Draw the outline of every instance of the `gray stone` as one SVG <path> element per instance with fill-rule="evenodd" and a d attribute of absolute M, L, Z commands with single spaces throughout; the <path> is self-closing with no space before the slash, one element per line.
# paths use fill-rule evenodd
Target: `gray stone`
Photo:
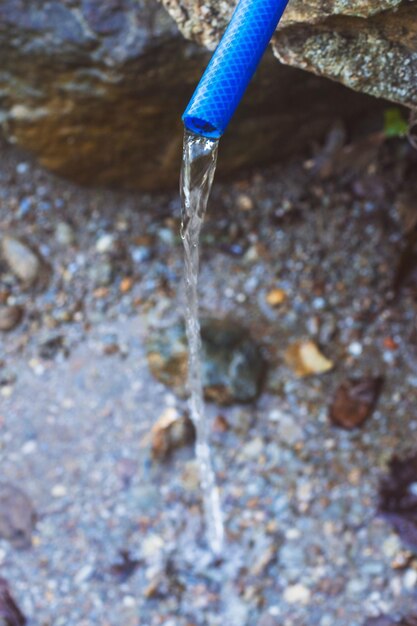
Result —
<path fill-rule="evenodd" d="M 13 485 L 6 483 L 0 483 L 0 537 L 10 541 L 14 547 L 21 549 L 30 547 L 32 533 L 36 517 L 35 511 L 31 501 L 23 491 Z"/>
<path fill-rule="evenodd" d="M 74 243 L 75 239 L 75 235 L 73 230 L 71 226 L 66 222 L 61 221 L 57 225 L 55 233 L 55 237 L 57 242 L 61 245 L 66 247 L 70 246 Z"/>
<path fill-rule="evenodd" d="M 5 236 L 1 243 L 1 251 L 2 255 L 12 272 L 18 279 L 27 284 L 33 284 L 38 279 L 41 268 L 41 262 L 39 258 L 26 243 L 16 238 L 9 236 Z"/>

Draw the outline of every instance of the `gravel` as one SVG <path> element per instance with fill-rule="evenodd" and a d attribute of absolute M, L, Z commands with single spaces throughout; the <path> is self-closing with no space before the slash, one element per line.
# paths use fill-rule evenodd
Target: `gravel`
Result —
<path fill-rule="evenodd" d="M 52 268 L 48 283 L 23 289 L 19 274 L 1 263 L 1 305 L 23 307 L 25 316 L 15 331 L 2 335 L 0 346 L 0 461 L 3 482 L 23 490 L 38 515 L 30 549 L 18 550 L 7 539 L 0 540 L 0 569 L 30 626 L 224 626 L 362 626 L 367 617 L 413 613 L 415 602 L 417 561 L 384 521 L 375 516 L 379 479 L 393 453 L 404 454 L 413 448 L 416 430 L 417 354 L 413 339 L 417 300 L 413 284 L 391 299 L 396 260 L 402 249 L 401 222 L 393 207 L 398 187 L 406 182 L 387 177 L 385 168 L 408 158 L 404 144 L 391 143 L 370 165 L 377 196 L 355 193 L 367 170 L 348 180 L 315 178 L 302 160 L 215 187 L 203 238 L 201 285 L 203 314 L 222 318 L 231 314 L 250 331 L 270 365 L 264 392 L 256 402 L 243 407 L 207 405 L 213 423 L 212 442 L 227 531 L 227 544 L 222 561 L 214 561 L 206 548 L 192 446 L 178 449 L 165 464 L 151 458 L 151 430 L 160 415 L 171 409 L 183 416 L 186 403 L 153 378 L 148 368 L 145 345 L 150 323 L 163 328 L 179 320 L 183 295 L 181 286 L 182 254 L 178 233 L 179 209 L 177 196 L 141 196 L 80 189 L 48 175 L 13 148 L 4 146 L 0 154 L 0 232 L 17 241 L 28 241 Z M 361 429 L 349 432 L 335 428 L 328 420 L 328 407 L 335 390 L 347 377 L 384 376 L 385 384 L 377 408 Z M 330 372 L 299 379 L 284 363 L 285 350 L 294 342 L 311 340 L 335 366 Z M 18 198 L 31 197 L 35 207 L 41 188 L 45 211 L 22 210 Z M 280 288 L 287 296 L 278 307 L 268 304 L 267 295 Z M 115 575 L 125 553 L 134 564 L 126 577 Z"/>

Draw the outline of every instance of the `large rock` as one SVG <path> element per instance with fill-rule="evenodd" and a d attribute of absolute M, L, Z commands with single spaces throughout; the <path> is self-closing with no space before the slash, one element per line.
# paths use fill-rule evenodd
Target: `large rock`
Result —
<path fill-rule="evenodd" d="M 291 0 L 273 42 L 274 53 L 283 62 L 340 81 L 350 88 L 412 107 L 417 107 L 417 7 L 415 1 L 388 0 Z M 223 30 L 231 16 L 235 3 L 222 0 L 162 0 L 186 36 L 213 50 Z"/>
<path fill-rule="evenodd" d="M 182 136 L 180 115 L 208 59 L 208 54 L 203 48 L 184 40 L 174 22 L 155 0 L 0 0 L 0 121 L 8 138 L 33 152 L 44 166 L 79 183 L 133 189 L 160 190 L 177 184 Z M 223 143 L 219 170 L 223 175 L 238 171 L 243 167 L 271 162 L 303 148 L 308 142 L 321 136 L 336 117 L 344 116 L 347 121 L 363 117 L 376 106 L 373 100 L 350 92 L 336 85 L 308 74 L 281 66 L 269 55 L 266 59 Z M 206 5 L 214 10 L 219 3 L 170 0 L 173 13 L 186 31 L 194 23 L 196 38 L 212 45 L 217 39 L 231 8 L 228 3 L 222 1 L 219 21 L 204 12 Z M 321 3 L 293 3 L 307 14 Z M 184 6 L 189 18 L 182 20 Z M 327 11 L 335 3 L 326 2 Z M 357 7 L 368 4 L 356 2 Z"/>

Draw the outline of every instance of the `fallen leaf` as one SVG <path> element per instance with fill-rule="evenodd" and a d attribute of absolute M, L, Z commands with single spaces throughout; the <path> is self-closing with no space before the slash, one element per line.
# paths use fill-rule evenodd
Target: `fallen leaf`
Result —
<path fill-rule="evenodd" d="M 376 406 L 382 387 L 383 381 L 382 377 L 365 377 L 361 378 L 354 378 L 344 381 L 337 389 L 329 410 L 329 417 L 332 423 L 339 427 L 347 429 L 353 429 L 359 427 L 370 417 Z"/>
<path fill-rule="evenodd" d="M 267 304 L 271 306 L 271 307 L 275 307 L 280 305 L 287 299 L 287 295 L 286 292 L 278 288 L 274 288 L 276 289 L 273 289 L 267 294 L 266 299 Z"/>
<path fill-rule="evenodd" d="M 389 473 L 381 480 L 379 490 L 378 513 L 391 525 L 401 538 L 405 544 L 414 549 L 417 549 L 417 455 L 403 459 L 394 456 L 389 463 Z"/>
<path fill-rule="evenodd" d="M 153 457 L 159 459 L 167 459 L 173 450 L 191 443 L 195 440 L 195 429 L 193 424 L 187 416 L 179 414 L 174 408 L 170 407 L 164 411 L 152 428 L 151 433 L 151 444 Z"/>
<path fill-rule="evenodd" d="M 119 554 L 120 556 L 120 562 L 112 565 L 110 569 L 110 573 L 118 579 L 118 582 L 122 583 L 129 579 L 140 565 L 140 561 L 131 558 L 130 553 L 126 550 L 121 550 Z"/>
<path fill-rule="evenodd" d="M 16 548 L 23 549 L 31 547 L 31 538 L 36 518 L 35 510 L 29 498 L 23 491 L 8 483 L 0 483 L 0 536 L 10 542 Z"/>
<path fill-rule="evenodd" d="M 314 342 L 309 340 L 296 342 L 290 345 L 287 349 L 284 356 L 285 361 L 298 377 L 302 377 L 325 373 L 331 370 L 334 366 L 333 362 L 327 359 L 320 351 Z"/>
<path fill-rule="evenodd" d="M 4 624 L 4 626 L 25 626 L 26 622 L 26 619 L 20 610 L 11 594 L 7 581 L 0 577 L 0 624 Z"/>

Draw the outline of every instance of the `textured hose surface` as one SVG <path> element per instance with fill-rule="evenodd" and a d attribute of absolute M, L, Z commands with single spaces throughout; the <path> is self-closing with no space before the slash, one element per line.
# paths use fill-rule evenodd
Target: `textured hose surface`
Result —
<path fill-rule="evenodd" d="M 235 111 L 264 53 L 289 0 L 240 0 L 233 15 L 229 25 L 202 78 L 183 116 L 184 125 L 188 130 L 207 137 L 218 138 L 222 135 Z"/>

